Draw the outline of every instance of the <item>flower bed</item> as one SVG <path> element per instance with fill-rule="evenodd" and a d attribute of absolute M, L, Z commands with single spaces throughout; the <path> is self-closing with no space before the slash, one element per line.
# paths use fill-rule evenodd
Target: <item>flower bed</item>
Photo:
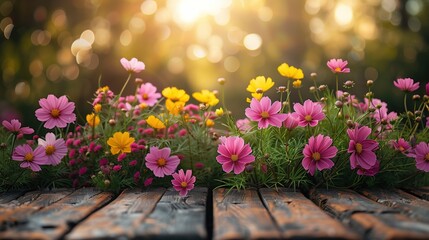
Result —
<path fill-rule="evenodd" d="M 394 81 L 395 86 L 404 93 L 405 112 L 399 114 L 388 110 L 388 106 L 371 91 L 373 81 L 367 80 L 368 90 L 364 97 L 353 96 L 354 81 L 342 81 L 342 76 L 350 72 L 346 60 L 334 59 L 328 61 L 327 65 L 335 78 L 335 90 L 319 84 L 315 73 L 310 74 L 313 85 L 309 90 L 313 95 L 312 99 L 303 99 L 300 92 L 304 74 L 302 70 L 284 63 L 278 67 L 278 71 L 286 80 L 279 80 L 287 84 L 276 87 L 279 100 L 271 100 L 266 94 L 275 84 L 271 78 L 259 76 L 251 80 L 247 88 L 249 106 L 244 111 L 247 118 L 234 120 L 223 98 L 223 87 L 228 84 L 222 77 L 219 81 L 220 91 L 203 90 L 192 94 L 195 102 L 191 103 L 190 96 L 184 90 L 171 86 L 160 91 L 151 83 L 135 78 L 136 90 L 134 95 L 122 96 L 133 75 L 145 69 L 144 63 L 134 58 L 119 61 L 130 74 L 117 95 L 108 86 L 99 86 L 92 102 L 93 112 L 85 116 L 86 124 L 78 124 L 75 106 L 66 96 L 49 95 L 39 101 L 40 108 L 36 110 L 35 115 L 42 125 L 36 133 L 32 128 L 22 126 L 18 120 L 3 121 L 0 133 L 1 149 L 1 189 L 40 187 L 95 186 L 104 190 L 118 191 L 127 187 L 147 187 L 151 185 L 172 186 L 183 197 L 197 185 L 211 187 L 219 186 L 239 188 L 254 187 L 277 187 L 281 186 L 306 188 L 312 186 L 350 187 L 373 186 L 415 186 L 428 184 L 429 158 L 429 84 L 426 84 L 426 95 L 413 95 L 412 108 L 407 103 L 410 93 L 418 90 L 421 85 L 410 78 L 401 78 Z M 292 104 L 290 98 L 294 94 L 298 94 L 300 101 Z"/>

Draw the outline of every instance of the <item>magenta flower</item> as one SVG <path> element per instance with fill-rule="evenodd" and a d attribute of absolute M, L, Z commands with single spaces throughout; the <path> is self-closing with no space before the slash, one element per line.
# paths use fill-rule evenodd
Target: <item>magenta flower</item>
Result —
<path fill-rule="evenodd" d="M 393 140 L 389 142 L 393 149 L 402 153 L 407 156 L 412 157 L 414 157 L 414 154 L 413 156 L 409 156 L 409 152 L 413 150 L 412 149 L 409 143 L 402 138 L 401 138 L 396 141 Z"/>
<path fill-rule="evenodd" d="M 75 105 L 73 102 L 69 102 L 66 96 L 62 96 L 58 98 L 50 93 L 46 99 L 44 98 L 38 101 L 41 108 L 36 110 L 35 114 L 38 120 L 42 122 L 45 122 L 44 127 L 50 129 L 55 127 L 62 128 L 66 127 L 68 123 L 72 123 L 76 120 L 76 116 L 73 112 L 75 109 Z"/>
<path fill-rule="evenodd" d="M 67 155 L 67 146 L 63 138 L 56 139 L 56 137 L 54 133 L 47 133 L 44 140 L 40 138 L 38 139 L 38 143 L 41 147 L 42 146 L 45 151 L 45 156 L 47 159 L 47 163 L 53 165 L 58 165 L 61 161 L 62 158 L 66 155 Z"/>
<path fill-rule="evenodd" d="M 299 123 L 298 119 L 294 117 L 292 113 L 288 113 L 287 115 L 286 113 L 286 118 L 283 122 L 283 125 L 286 129 L 291 130 L 292 130 L 297 127 Z"/>
<path fill-rule="evenodd" d="M 417 144 L 414 150 L 415 152 L 416 168 L 425 172 L 429 172 L 429 143 L 421 142 L 418 144 Z"/>
<path fill-rule="evenodd" d="M 372 168 L 377 162 L 376 155 L 374 152 L 378 148 L 378 144 L 375 140 L 371 140 L 367 139 L 371 132 L 370 128 L 366 126 L 358 127 L 358 126 L 354 129 L 348 129 L 347 133 L 350 139 L 348 150 L 349 153 L 351 153 L 350 161 L 351 169 L 358 167 L 368 170 Z"/>
<path fill-rule="evenodd" d="M 196 176 L 192 176 L 192 170 L 186 170 L 186 175 L 183 170 L 184 169 L 180 169 L 177 173 L 172 174 L 173 178 L 171 181 L 172 184 L 174 189 L 178 191 L 180 196 L 183 197 L 187 196 L 188 192 L 194 188 L 194 184 L 196 180 Z"/>
<path fill-rule="evenodd" d="M 309 99 L 308 99 L 304 102 L 304 106 L 299 103 L 295 103 L 293 107 L 295 111 L 292 115 L 294 118 L 298 119 L 298 125 L 302 127 L 309 126 L 313 127 L 317 125 L 319 121 L 323 120 L 325 118 L 325 114 L 323 113 L 321 104 L 317 102 L 313 102 Z"/>
<path fill-rule="evenodd" d="M 394 80 L 394 85 L 402 91 L 407 92 L 412 92 L 418 89 L 420 83 L 418 82 L 414 83 L 414 80 L 410 78 L 406 78 L 402 79 L 403 78 L 398 78 L 395 82 Z"/>
<path fill-rule="evenodd" d="M 153 85 L 150 83 L 144 83 L 146 84 L 141 84 L 141 85 L 137 90 L 137 98 L 139 102 L 140 103 L 144 103 L 148 106 L 154 106 L 158 100 L 161 96 L 161 94 L 156 92 L 157 90 L 157 88 Z"/>
<path fill-rule="evenodd" d="M 248 164 L 255 161 L 255 156 L 251 155 L 252 151 L 249 144 L 244 144 L 244 140 L 242 138 L 235 136 L 225 137 L 223 136 L 219 138 L 221 142 L 218 147 L 218 151 L 217 151 L 220 155 L 217 156 L 216 159 L 222 166 L 223 171 L 228 173 L 233 170 L 235 174 L 239 174 L 244 171 L 246 164 Z"/>
<path fill-rule="evenodd" d="M 139 61 L 135 58 L 133 58 L 130 60 L 128 60 L 124 58 L 123 57 L 120 61 L 122 65 L 128 72 L 133 73 L 138 73 L 145 69 L 145 65 L 143 62 Z"/>
<path fill-rule="evenodd" d="M 146 164 L 145 162 L 146 167 L 153 171 L 154 175 L 158 177 L 163 177 L 166 175 L 170 175 L 174 173 L 180 162 L 180 159 L 176 156 L 175 155 L 171 156 L 170 157 L 171 149 L 167 147 L 165 148 L 160 149 L 157 147 L 151 147 L 149 153 L 145 156 Z"/>
<path fill-rule="evenodd" d="M 40 171 L 41 169 L 40 165 L 46 165 L 47 163 L 46 159 L 44 156 L 44 151 L 43 147 L 39 146 L 33 151 L 33 150 L 30 145 L 26 144 L 18 146 L 14 149 L 14 151 L 12 157 L 13 160 L 22 162 L 20 165 L 21 168 L 29 168 L 33 171 Z"/>
<path fill-rule="evenodd" d="M 338 150 L 335 146 L 331 146 L 333 141 L 330 137 L 319 134 L 318 136 L 314 137 L 315 136 L 310 137 L 308 145 L 307 143 L 303 150 L 304 157 L 302 161 L 302 166 L 309 174 L 313 176 L 315 172 L 316 168 L 320 171 L 325 169 L 329 169 L 333 167 L 335 163 L 330 159 L 336 156 Z"/>
<path fill-rule="evenodd" d="M 329 67 L 332 72 L 337 73 L 349 73 L 350 71 L 350 69 L 346 67 L 348 63 L 347 61 L 343 61 L 342 59 L 332 59 L 327 62 L 327 66 Z"/>
<path fill-rule="evenodd" d="M 245 109 L 245 114 L 250 120 L 254 121 L 258 121 L 258 129 L 266 128 L 270 125 L 278 127 L 281 127 L 282 123 L 286 118 L 286 114 L 278 113 L 281 109 L 281 104 L 279 101 L 275 101 L 271 106 L 271 99 L 268 97 L 264 97 L 259 101 L 254 98 L 251 100 L 250 107 Z"/>
<path fill-rule="evenodd" d="M 369 169 L 364 169 L 359 167 L 357 171 L 358 176 L 359 175 L 366 176 L 374 176 L 379 172 L 380 166 L 380 162 L 378 161 L 376 161 L 376 164 Z"/>
<path fill-rule="evenodd" d="M 28 127 L 22 127 L 21 129 L 21 123 L 20 121 L 16 119 L 13 119 L 9 122 L 5 120 L 2 123 L 3 126 L 9 131 L 16 134 L 30 134 L 34 133 L 34 130 L 32 128 Z"/>
<path fill-rule="evenodd" d="M 236 126 L 241 132 L 245 132 L 250 131 L 252 127 L 250 123 L 250 120 L 247 118 L 243 118 L 245 119 L 238 119 L 236 122 Z"/>

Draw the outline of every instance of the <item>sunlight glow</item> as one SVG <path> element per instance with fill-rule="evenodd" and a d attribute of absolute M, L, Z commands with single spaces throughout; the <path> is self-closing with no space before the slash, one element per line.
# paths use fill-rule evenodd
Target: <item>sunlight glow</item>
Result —
<path fill-rule="evenodd" d="M 336 6 L 335 11 L 335 19 L 338 24 L 343 26 L 351 23 L 353 19 L 353 11 L 350 5 L 344 4 L 345 3 L 340 3 Z"/>
<path fill-rule="evenodd" d="M 175 1 L 169 1 L 168 3 L 169 7 L 173 12 L 174 19 L 177 24 L 186 26 L 191 25 L 199 19 L 208 15 L 215 16 L 219 14 L 223 9 L 228 8 L 231 4 L 231 0 L 177 0 Z"/>

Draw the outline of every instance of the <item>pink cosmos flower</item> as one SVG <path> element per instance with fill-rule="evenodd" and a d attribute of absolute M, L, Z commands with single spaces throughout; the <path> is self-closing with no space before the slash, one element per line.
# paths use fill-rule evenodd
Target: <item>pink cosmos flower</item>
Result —
<path fill-rule="evenodd" d="M 180 162 L 180 159 L 176 156 L 175 155 L 171 156 L 170 157 L 171 149 L 167 147 L 165 148 L 160 149 L 157 147 L 151 147 L 149 153 L 145 156 L 146 164 L 145 162 L 146 167 L 153 171 L 154 175 L 158 177 L 163 177 L 166 175 L 170 175 L 174 173 Z"/>
<path fill-rule="evenodd" d="M 327 62 L 327 66 L 329 67 L 332 72 L 337 73 L 349 73 L 350 71 L 350 69 L 346 67 L 348 63 L 347 61 L 343 61 L 342 59 L 332 59 Z"/>
<path fill-rule="evenodd" d="M 245 119 L 238 119 L 236 122 L 236 126 L 241 132 L 245 132 L 250 131 L 252 127 L 250 123 L 250 120 L 247 118 L 243 118 Z"/>
<path fill-rule="evenodd" d="M 223 136 L 219 138 L 221 142 L 218 147 L 217 153 L 221 154 L 217 156 L 216 159 L 222 166 L 223 171 L 228 173 L 233 170 L 235 174 L 239 174 L 244 171 L 245 165 L 255 161 L 255 156 L 251 155 L 252 151 L 249 144 L 244 144 L 244 140 L 242 138 L 235 136 L 225 137 Z"/>
<path fill-rule="evenodd" d="M 36 110 L 35 114 L 38 120 L 42 122 L 45 122 L 44 127 L 50 129 L 55 127 L 62 128 L 66 127 L 68 123 L 72 123 L 76 120 L 76 116 L 73 112 L 75 109 L 75 105 L 73 102 L 69 102 L 66 96 L 62 96 L 58 98 L 50 93 L 46 99 L 44 98 L 38 101 L 41 108 Z"/>
<path fill-rule="evenodd" d="M 370 128 L 366 126 L 358 127 L 358 126 L 354 129 L 348 129 L 347 133 L 350 139 L 348 150 L 349 153 L 351 153 L 350 161 L 351 169 L 358 167 L 368 170 L 372 168 L 377 162 L 376 155 L 374 152 L 378 147 L 378 143 L 374 140 L 367 139 L 371 132 Z"/>
<path fill-rule="evenodd" d="M 194 184 L 196 180 L 196 176 L 192 176 L 192 170 L 186 170 L 186 175 L 183 170 L 184 169 L 180 169 L 177 173 L 172 174 L 173 178 L 173 180 L 171 180 L 173 187 L 176 191 L 179 191 L 179 196 L 183 197 L 187 196 L 188 192 L 194 188 Z"/>
<path fill-rule="evenodd" d="M 145 65 L 143 62 L 139 61 L 135 58 L 133 58 L 130 60 L 128 60 L 124 58 L 123 57 L 120 61 L 122 65 L 128 72 L 133 73 L 138 73 L 145 69 Z"/>
<path fill-rule="evenodd" d="M 374 176 L 379 172 L 380 166 L 380 162 L 378 161 L 376 161 L 376 164 L 369 169 L 364 169 L 359 167 L 357 171 L 358 176 L 359 175 L 368 176 Z"/>
<path fill-rule="evenodd" d="M 398 78 L 395 82 L 394 80 L 394 85 L 402 91 L 407 92 L 412 92 L 418 89 L 420 83 L 418 82 L 414 83 L 414 80 L 410 78 L 406 78 L 402 79 L 403 78 Z"/>
<path fill-rule="evenodd" d="M 64 139 L 61 138 L 57 139 L 54 133 L 47 133 L 44 140 L 40 138 L 38 139 L 38 143 L 41 147 L 42 146 L 45 151 L 45 155 L 47 159 L 47 163 L 53 165 L 58 165 L 61 161 L 62 158 L 67 155 L 67 150 L 68 152 L 67 146 L 65 143 Z"/>
<path fill-rule="evenodd" d="M 18 146 L 14 149 L 14 151 L 12 157 L 13 160 L 22 162 L 20 165 L 21 168 L 29 168 L 33 171 L 40 171 L 41 169 L 40 165 L 44 165 L 48 164 L 45 157 L 44 156 L 44 150 L 42 146 L 38 146 L 37 148 L 33 150 L 30 145 L 26 144 Z"/>
<path fill-rule="evenodd" d="M 295 111 L 296 112 L 292 113 L 294 118 L 298 119 L 298 125 L 302 127 L 304 127 L 308 125 L 312 127 L 315 127 L 318 123 L 320 121 L 324 119 L 325 118 L 325 114 L 323 113 L 321 104 L 317 102 L 313 102 L 309 99 L 308 99 L 304 102 L 304 106 L 299 103 L 295 103 L 293 107 Z"/>
<path fill-rule="evenodd" d="M 383 105 L 380 109 L 376 109 L 373 115 L 372 115 L 376 121 L 377 124 L 380 125 L 384 125 L 384 129 L 387 130 L 392 130 L 393 128 L 393 124 L 392 126 L 391 121 L 393 121 L 397 120 L 398 116 L 396 112 L 388 112 L 387 104 L 385 105 Z M 380 126 L 378 130 L 381 130 L 381 126 Z"/>
<path fill-rule="evenodd" d="M 303 150 L 304 157 L 302 161 L 302 166 L 309 174 L 313 176 L 317 167 L 318 171 L 319 170 L 329 169 L 333 167 L 335 163 L 330 159 L 336 156 L 338 150 L 335 146 L 331 146 L 333 141 L 330 137 L 319 134 L 315 138 L 314 136 L 310 137 L 308 145 L 307 143 Z"/>
<path fill-rule="evenodd" d="M 407 156 L 412 157 L 414 157 L 414 154 L 413 156 L 409 156 L 409 154 L 412 149 L 409 143 L 402 138 L 401 138 L 396 141 L 393 140 L 389 142 L 393 149 L 402 153 Z"/>
<path fill-rule="evenodd" d="M 279 101 L 275 101 L 271 106 L 271 99 L 268 97 L 264 97 L 259 101 L 253 98 L 250 104 L 250 108 L 246 108 L 245 114 L 249 119 L 254 121 L 258 121 L 258 129 L 266 128 L 270 125 L 278 127 L 281 127 L 282 123 L 286 118 L 286 114 L 278 113 L 281 109 L 281 104 Z"/>
<path fill-rule="evenodd" d="M 429 172 L 429 143 L 421 142 L 420 143 L 416 145 L 415 150 L 414 148 L 415 152 L 416 168 L 425 172 Z"/>
<path fill-rule="evenodd" d="M 16 134 L 30 134 L 34 133 L 34 130 L 32 128 L 28 127 L 22 127 L 21 129 L 21 123 L 20 121 L 16 119 L 12 119 L 10 122 L 5 120 L 3 122 L 2 120 L 2 125 L 9 131 Z"/>
<path fill-rule="evenodd" d="M 295 118 L 292 113 L 288 113 L 287 115 L 286 113 L 286 118 L 283 122 L 283 125 L 286 129 L 291 130 L 292 130 L 297 127 L 299 123 L 298 119 Z"/>
<path fill-rule="evenodd" d="M 161 94 L 156 92 L 157 90 L 157 88 L 153 85 L 150 83 L 144 83 L 146 84 L 141 84 L 141 85 L 137 90 L 137 98 L 139 102 L 140 103 L 144 103 L 148 106 L 154 106 L 158 100 L 161 96 Z"/>

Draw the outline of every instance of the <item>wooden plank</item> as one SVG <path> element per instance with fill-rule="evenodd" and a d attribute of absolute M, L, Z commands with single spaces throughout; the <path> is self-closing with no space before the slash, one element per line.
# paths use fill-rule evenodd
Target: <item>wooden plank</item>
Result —
<path fill-rule="evenodd" d="M 69 189 L 53 189 L 55 190 L 41 191 L 33 191 L 29 192 L 15 200 L 7 203 L 7 208 L 0 209 L 0 222 L 3 227 L 3 231 L 9 225 L 14 225 L 18 224 L 22 222 L 26 222 L 30 215 L 34 214 L 37 211 L 58 201 L 68 195 L 73 191 Z"/>
<path fill-rule="evenodd" d="M 214 229 L 213 231 L 214 239 L 259 239 L 263 238 L 268 239 L 276 239 L 281 237 L 281 234 L 278 228 L 273 221 L 263 204 L 256 190 L 247 189 L 245 190 L 236 190 L 234 189 L 228 192 L 228 189 L 221 188 L 213 191 L 213 207 Z"/>
<path fill-rule="evenodd" d="M 425 200 L 428 200 L 429 202 L 429 186 L 427 186 L 425 187 L 409 189 L 405 189 L 405 191 L 406 191 Z"/>
<path fill-rule="evenodd" d="M 149 189 L 142 192 L 140 189 L 128 189 L 124 191 L 112 202 L 92 215 L 73 229 L 65 238 L 70 239 L 117 239 L 122 238 L 127 239 L 134 238 L 136 229 L 141 222 L 151 213 L 157 203 L 165 192 L 165 189 L 161 188 Z"/>
<path fill-rule="evenodd" d="M 4 207 L 3 204 L 9 203 L 10 202 L 14 200 L 23 195 L 26 191 L 14 190 L 15 191 L 11 191 L 5 192 L 0 194 L 0 209 Z"/>
<path fill-rule="evenodd" d="M 358 239 L 359 237 L 356 233 L 338 221 L 329 216 L 311 201 L 304 196 L 301 192 L 297 192 L 290 189 L 281 188 L 277 190 L 264 188 L 259 190 L 262 198 L 270 213 L 282 231 L 282 236 L 287 239 L 296 238 L 306 239 L 311 238 L 325 238 L 348 239 Z"/>
<path fill-rule="evenodd" d="M 424 222 L 429 223 L 429 202 L 416 197 L 412 195 L 398 189 L 364 189 L 358 192 L 362 194 L 372 200 L 387 206 L 394 208 L 411 217 Z"/>
<path fill-rule="evenodd" d="M 173 189 L 168 189 L 156 206 L 153 212 L 142 222 L 137 231 L 137 238 L 155 239 L 206 239 L 208 236 L 205 224 L 206 212 L 207 188 L 194 188 L 185 199 L 179 196 L 178 192 Z"/>
<path fill-rule="evenodd" d="M 57 239 L 61 237 L 81 220 L 106 203 L 112 198 L 112 194 L 110 193 L 101 192 L 92 188 L 83 188 L 75 191 L 71 194 L 60 200 L 36 212 L 27 218 L 25 222 L 22 222 L 0 233 L 0 239 Z"/>
<path fill-rule="evenodd" d="M 429 225 L 415 220 L 399 213 L 399 211 L 373 201 L 357 193 L 350 190 L 336 190 L 314 189 L 310 191 L 310 198 L 324 209 L 344 222 L 350 224 L 351 228 L 357 230 L 364 238 L 373 239 L 390 239 L 394 238 L 399 239 L 427 239 L 429 235 Z"/>

